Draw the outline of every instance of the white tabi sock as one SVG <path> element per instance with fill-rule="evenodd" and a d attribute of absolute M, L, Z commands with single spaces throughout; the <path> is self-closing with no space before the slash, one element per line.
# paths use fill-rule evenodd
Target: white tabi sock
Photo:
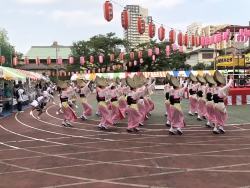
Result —
<path fill-rule="evenodd" d="M 171 122 L 168 120 L 166 124 L 171 125 Z"/>
<path fill-rule="evenodd" d="M 205 124 L 210 125 L 210 122 L 209 121 Z"/>

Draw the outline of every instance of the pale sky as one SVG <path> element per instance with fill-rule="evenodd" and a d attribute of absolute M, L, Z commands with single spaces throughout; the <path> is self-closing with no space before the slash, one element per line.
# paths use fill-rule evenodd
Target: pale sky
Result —
<path fill-rule="evenodd" d="M 16 50 L 25 54 L 31 46 L 45 46 L 52 45 L 53 41 L 57 41 L 61 45 L 71 45 L 73 41 L 83 40 L 87 40 L 94 35 L 103 34 L 110 32 L 115 32 L 118 37 L 123 38 L 123 29 L 121 25 L 120 16 L 124 8 L 112 2 L 114 9 L 114 17 L 112 21 L 108 22 L 104 19 L 103 10 L 103 5 L 106 0 L 0 0 L 0 28 L 4 28 L 8 31 L 8 35 L 10 43 L 15 46 Z M 149 15 L 152 16 L 154 21 L 179 30 L 186 32 L 187 26 L 195 22 L 202 22 L 202 26 L 223 24 L 240 25 L 245 26 L 249 25 L 250 17 L 249 8 L 250 10 L 250 0 L 125 0 L 113 0 L 123 6 L 134 4 L 139 4 L 144 8 L 148 8 Z M 166 28 L 166 38 L 168 38 L 169 28 Z M 156 24 L 157 28 L 161 25 Z M 157 39 L 157 34 L 155 39 Z"/>

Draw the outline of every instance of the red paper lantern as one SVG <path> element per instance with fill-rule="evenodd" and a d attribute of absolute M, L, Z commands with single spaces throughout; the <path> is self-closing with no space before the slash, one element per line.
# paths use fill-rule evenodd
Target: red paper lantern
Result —
<path fill-rule="evenodd" d="M 140 64 L 144 63 L 143 62 L 143 59 L 141 57 L 140 59 Z"/>
<path fill-rule="evenodd" d="M 68 76 L 70 76 L 70 72 L 68 72 Z"/>
<path fill-rule="evenodd" d="M 138 52 L 138 58 L 142 58 L 142 51 L 140 49 Z"/>
<path fill-rule="evenodd" d="M 120 61 L 124 60 L 123 59 L 123 53 L 120 53 L 119 56 Z"/>
<path fill-rule="evenodd" d="M 24 59 L 25 65 L 27 65 L 29 64 L 29 59 L 27 57 Z"/>
<path fill-rule="evenodd" d="M 165 38 L 165 27 L 164 29 L 163 24 L 158 30 L 158 37 L 160 41 L 163 41 Z"/>
<path fill-rule="evenodd" d="M 117 65 L 117 68 L 118 70 L 121 69 L 121 65 Z"/>
<path fill-rule="evenodd" d="M 171 44 L 175 43 L 176 37 L 176 33 L 172 28 L 169 33 L 169 40 Z"/>
<path fill-rule="evenodd" d="M 181 47 L 183 44 L 183 34 L 180 32 L 178 35 L 178 43 Z"/>
<path fill-rule="evenodd" d="M 17 57 L 14 57 L 13 60 L 13 65 L 16 66 L 18 65 L 18 61 Z"/>
<path fill-rule="evenodd" d="M 196 36 L 196 47 L 200 46 L 201 44 L 201 37 L 200 36 Z"/>
<path fill-rule="evenodd" d="M 100 69 L 103 71 L 101 72 L 105 72 L 105 68 Z"/>
<path fill-rule="evenodd" d="M 114 61 L 114 54 L 110 54 L 110 61 Z"/>
<path fill-rule="evenodd" d="M 62 72 L 59 72 L 59 76 L 62 76 Z"/>
<path fill-rule="evenodd" d="M 148 49 L 148 56 L 150 56 L 151 58 L 152 54 L 152 49 Z"/>
<path fill-rule="evenodd" d="M 83 65 L 84 65 L 85 61 L 83 56 L 81 56 L 80 59 L 80 64 Z"/>
<path fill-rule="evenodd" d="M 195 36 L 193 34 L 191 37 L 191 46 L 195 46 Z"/>
<path fill-rule="evenodd" d="M 135 67 L 137 65 L 137 61 L 135 59 L 134 64 Z"/>
<path fill-rule="evenodd" d="M 158 55 L 159 55 L 160 51 L 158 47 L 156 48 L 155 49 L 155 54 Z"/>
<path fill-rule="evenodd" d="M 39 67 L 40 63 L 40 60 L 37 56 L 36 61 L 36 63 Z"/>
<path fill-rule="evenodd" d="M 188 46 L 189 42 L 189 38 L 188 34 L 185 34 L 184 37 L 184 45 L 187 46 Z"/>
<path fill-rule="evenodd" d="M 126 63 L 123 63 L 123 67 L 125 70 L 126 66 Z"/>
<path fill-rule="evenodd" d="M 66 72 L 63 72 L 63 75 L 66 76 Z"/>
<path fill-rule="evenodd" d="M 113 64 L 112 69 L 115 70 L 116 68 L 115 64 L 114 66 Z"/>
<path fill-rule="evenodd" d="M 138 31 L 141 35 L 142 34 L 145 32 L 145 26 L 146 28 L 145 21 L 143 18 L 139 17 L 137 21 L 137 25 Z"/>
<path fill-rule="evenodd" d="M 72 57 L 69 58 L 69 63 L 72 64 L 74 63 L 74 58 Z"/>
<path fill-rule="evenodd" d="M 52 72 L 52 76 L 55 76 L 55 74 L 56 73 Z"/>
<path fill-rule="evenodd" d="M 130 16 L 128 11 L 127 10 L 123 10 L 123 12 L 121 14 L 121 22 L 122 26 L 124 29 L 128 29 L 130 25 Z"/>
<path fill-rule="evenodd" d="M 152 58 L 153 61 L 155 61 L 155 55 L 153 55 Z"/>
<path fill-rule="evenodd" d="M 71 76 L 75 75 L 74 74 L 74 72 L 71 72 Z"/>
<path fill-rule="evenodd" d="M 130 59 L 134 59 L 134 52 L 130 52 Z"/>
<path fill-rule="evenodd" d="M 113 18 L 113 7 L 112 3 L 111 3 L 108 1 L 106 1 L 103 6 L 104 12 L 104 17 L 107 21 L 111 21 Z"/>
<path fill-rule="evenodd" d="M 156 28 L 155 24 L 152 22 L 149 24 L 149 29 L 148 30 L 150 39 L 151 38 L 153 38 L 155 36 Z"/>
<path fill-rule="evenodd" d="M 100 67 L 98 70 L 98 73 L 100 73 Z"/>
<path fill-rule="evenodd" d="M 4 64 L 6 62 L 6 58 L 4 56 L 0 56 L 0 60 L 1 64 Z"/>
<path fill-rule="evenodd" d="M 92 69 L 92 73 L 95 74 L 95 69 Z"/>
<path fill-rule="evenodd" d="M 99 63 L 103 63 L 103 56 L 99 56 Z M 92 63 L 93 63 L 93 62 L 92 61 Z"/>
<path fill-rule="evenodd" d="M 130 62 L 128 64 L 130 68 L 132 66 L 132 62 Z"/>
<path fill-rule="evenodd" d="M 93 63 L 94 63 L 94 56 L 90 56 L 90 62 Z"/>
<path fill-rule="evenodd" d="M 51 58 L 49 56 L 47 59 L 47 65 L 50 65 L 51 63 Z"/>

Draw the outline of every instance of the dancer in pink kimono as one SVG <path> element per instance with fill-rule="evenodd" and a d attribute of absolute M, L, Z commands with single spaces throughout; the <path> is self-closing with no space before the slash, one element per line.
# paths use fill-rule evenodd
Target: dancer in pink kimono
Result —
<path fill-rule="evenodd" d="M 116 89 L 115 84 L 111 87 L 110 96 L 111 94 L 111 110 L 112 112 L 111 117 L 114 122 L 115 125 L 116 123 L 115 121 L 119 120 L 123 120 L 125 117 L 124 115 L 119 108 L 118 100 L 119 92 L 119 91 L 121 87 L 121 83 Z"/>
<path fill-rule="evenodd" d="M 170 79 L 170 86 L 171 84 L 173 86 L 173 90 L 171 90 L 170 95 L 170 104 L 171 104 L 170 108 L 171 114 L 170 112 L 171 120 L 171 126 L 169 130 L 169 134 L 174 135 L 175 135 L 174 128 L 177 128 L 177 133 L 180 135 L 184 134 L 183 133 L 181 129 L 186 126 L 184 119 L 184 115 L 180 105 L 180 102 L 182 98 L 184 92 L 187 86 L 187 81 L 184 85 L 184 87 L 180 88 L 180 84 L 178 80 L 173 76 L 171 76 Z"/>
<path fill-rule="evenodd" d="M 196 114 L 198 114 L 198 106 L 197 93 L 196 95 L 197 91 L 197 90 L 200 85 L 200 83 L 197 83 L 197 81 L 196 77 L 194 77 L 191 73 L 190 76 L 190 80 L 193 82 L 189 84 L 189 93 L 190 107 L 189 114 L 190 116 L 194 116 L 193 111 Z"/>
<path fill-rule="evenodd" d="M 75 90 L 78 88 L 75 88 L 67 90 L 67 85 L 68 84 L 64 83 L 59 86 L 62 90 L 60 97 L 60 100 L 62 104 L 62 109 L 64 117 L 64 119 L 62 123 L 63 126 L 73 126 L 72 123 L 77 117 L 75 113 L 71 107 L 70 106 L 68 100 L 70 98 L 75 94 Z"/>
<path fill-rule="evenodd" d="M 112 82 L 108 87 L 104 86 L 106 85 L 104 81 L 102 80 L 101 79 L 100 83 L 96 83 L 100 86 L 96 88 L 96 89 L 98 93 L 97 96 L 98 104 L 98 108 L 102 116 L 102 118 L 100 124 L 99 123 L 98 128 L 105 130 L 108 130 L 108 127 L 113 125 L 114 123 L 109 112 L 107 104 L 105 99 L 109 93 L 110 90 L 113 84 Z"/>
<path fill-rule="evenodd" d="M 119 94 L 118 99 L 118 105 L 121 112 L 124 116 L 125 117 L 127 107 L 127 103 L 125 95 L 127 95 L 130 89 L 129 86 L 125 86 L 121 87 L 118 91 Z"/>
<path fill-rule="evenodd" d="M 202 76 L 198 75 L 197 78 L 200 84 L 200 87 L 199 85 L 197 94 L 198 98 L 198 115 L 197 119 L 198 121 L 202 121 L 202 119 L 200 118 L 206 119 L 207 114 L 206 101 L 206 91 L 208 87 L 208 85 L 206 85 L 206 81 Z"/>
<path fill-rule="evenodd" d="M 208 83 L 209 84 L 209 86 L 206 91 L 206 96 L 207 104 L 206 102 L 207 118 L 207 123 L 204 125 L 209 128 L 213 127 L 210 125 L 213 123 L 215 123 L 215 119 L 214 104 L 213 99 L 214 91 L 214 87 L 213 83 Z M 208 80 L 207 80 L 207 82 L 210 82 Z"/>
<path fill-rule="evenodd" d="M 89 89 L 90 80 L 85 86 L 85 84 L 82 80 L 78 81 L 77 79 L 77 84 L 81 87 L 79 93 L 81 100 L 82 105 L 84 110 L 81 116 L 79 117 L 83 120 L 87 120 L 87 116 L 91 116 L 92 114 L 92 108 L 89 103 L 88 104 L 87 98 L 91 92 L 90 87 Z"/>
<path fill-rule="evenodd" d="M 140 124 L 140 126 L 144 126 L 143 122 L 145 121 L 147 114 L 146 107 L 144 103 L 144 96 L 140 96 L 140 97 L 137 101 L 137 105 L 139 113 L 140 113 L 140 117 L 138 117 L 140 120 L 139 126 Z M 142 85 L 142 86 L 136 89 L 137 92 L 140 92 L 145 86 Z M 146 89 L 145 94 L 146 96 L 148 93 Z"/>
<path fill-rule="evenodd" d="M 225 78 L 217 72 L 217 75 L 215 72 L 215 79 L 217 83 L 217 87 L 215 87 L 215 93 L 218 93 L 214 95 L 214 100 L 215 104 L 214 104 L 215 122 L 215 126 L 213 130 L 213 132 L 214 134 L 225 133 L 224 126 L 227 120 L 228 116 L 228 115 L 224 102 L 224 100 L 228 95 L 230 88 L 231 85 L 233 81 L 233 76 L 231 76 L 229 81 L 228 84 L 225 85 Z"/>
<path fill-rule="evenodd" d="M 171 88 L 171 87 L 168 82 L 167 82 L 164 87 L 164 91 L 166 102 L 165 100 L 166 111 L 165 115 L 167 119 L 166 126 L 171 126 L 171 121 L 170 116 L 171 118 L 170 112 L 171 114 L 170 107 L 169 95 Z"/>

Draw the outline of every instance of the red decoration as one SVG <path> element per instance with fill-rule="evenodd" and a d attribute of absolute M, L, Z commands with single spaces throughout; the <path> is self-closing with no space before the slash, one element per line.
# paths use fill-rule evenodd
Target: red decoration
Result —
<path fill-rule="evenodd" d="M 98 73 L 100 73 L 100 67 L 98 70 Z"/>
<path fill-rule="evenodd" d="M 127 10 L 123 10 L 123 12 L 121 14 L 121 20 L 122 26 L 124 29 L 128 29 L 130 25 L 130 16 L 128 11 Z"/>
<path fill-rule="evenodd" d="M 7 61 L 6 60 L 4 56 L 0 56 L 0 60 L 1 64 L 3 64 Z"/>
<path fill-rule="evenodd" d="M 159 55 L 160 51 L 161 50 L 157 47 L 156 49 L 155 47 L 155 54 L 158 55 Z"/>
<path fill-rule="evenodd" d="M 126 66 L 126 63 L 123 63 L 123 67 L 125 70 Z"/>
<path fill-rule="evenodd" d="M 102 72 L 105 72 L 105 68 L 102 68 Z"/>
<path fill-rule="evenodd" d="M 142 58 L 142 51 L 140 49 L 138 52 L 138 58 Z"/>
<path fill-rule="evenodd" d="M 55 76 L 55 74 L 56 73 L 52 72 L 52 76 Z"/>
<path fill-rule="evenodd" d="M 95 74 L 95 69 L 92 69 L 92 73 Z"/>
<path fill-rule="evenodd" d="M 118 70 L 121 69 L 121 65 L 117 65 L 117 68 Z"/>
<path fill-rule="evenodd" d="M 120 53 L 119 58 L 121 62 L 123 59 L 123 53 Z"/>
<path fill-rule="evenodd" d="M 111 3 L 108 1 L 106 1 L 103 6 L 104 12 L 104 17 L 107 21 L 111 21 L 113 18 L 113 7 L 112 3 Z"/>
<path fill-rule="evenodd" d="M 50 76 L 52 74 L 49 72 L 47 72 L 47 76 Z"/>
<path fill-rule="evenodd" d="M 85 60 L 83 56 L 81 56 L 80 59 L 80 64 L 83 65 L 84 65 L 85 61 Z"/>
<path fill-rule="evenodd" d="M 69 58 L 69 63 L 72 64 L 74 63 L 74 58 L 72 57 Z"/>
<path fill-rule="evenodd" d="M 201 37 L 200 36 L 196 36 L 196 47 L 200 46 L 201 44 Z"/>
<path fill-rule="evenodd" d="M 146 28 L 145 21 L 144 19 L 140 17 L 139 19 L 138 17 L 137 24 L 138 31 L 141 35 L 142 34 L 145 32 L 145 26 Z"/>
<path fill-rule="evenodd" d="M 59 76 L 62 76 L 62 72 L 59 72 Z"/>
<path fill-rule="evenodd" d="M 113 64 L 112 69 L 115 70 L 116 68 L 115 64 L 114 66 Z"/>
<path fill-rule="evenodd" d="M 187 46 L 188 46 L 189 42 L 189 38 L 188 34 L 185 34 L 184 37 L 184 45 Z"/>
<path fill-rule="evenodd" d="M 149 24 L 149 29 L 148 30 L 150 39 L 151 38 L 153 38 L 155 36 L 156 28 L 155 24 L 152 22 Z"/>
<path fill-rule="evenodd" d="M 17 57 L 14 57 L 13 60 L 13 65 L 16 66 L 18 65 L 18 61 Z"/>
<path fill-rule="evenodd" d="M 134 59 L 134 52 L 130 52 L 130 59 Z"/>
<path fill-rule="evenodd" d="M 114 61 L 114 54 L 110 54 L 110 61 Z"/>
<path fill-rule="evenodd" d="M 63 75 L 66 76 L 66 72 L 63 72 Z"/>
<path fill-rule="evenodd" d="M 61 56 L 59 59 L 58 57 L 58 63 L 57 61 L 58 65 L 62 65 L 63 60 L 62 60 Z"/>
<path fill-rule="evenodd" d="M 132 62 L 129 62 L 128 66 L 129 65 L 130 68 L 132 66 Z"/>
<path fill-rule="evenodd" d="M 40 63 L 40 60 L 37 56 L 36 61 L 36 63 L 39 67 Z"/>
<path fill-rule="evenodd" d="M 27 57 L 24 59 L 25 65 L 27 65 L 29 64 L 29 59 Z"/>
<path fill-rule="evenodd" d="M 51 58 L 49 56 L 47 59 L 47 65 L 50 65 L 51 63 Z"/>
<path fill-rule="evenodd" d="M 162 25 L 158 30 L 158 37 L 160 41 L 163 41 L 165 38 L 165 29 Z"/>
<path fill-rule="evenodd" d="M 70 76 L 70 72 L 68 72 L 68 76 Z"/>
<path fill-rule="evenodd" d="M 172 28 L 169 33 L 169 40 L 171 44 L 175 43 L 176 37 L 176 33 Z"/>
<path fill-rule="evenodd" d="M 195 36 L 193 34 L 191 37 L 191 46 L 195 46 Z"/>
<path fill-rule="evenodd" d="M 181 47 L 183 44 L 183 34 L 180 32 L 178 35 L 178 43 Z"/>
<path fill-rule="evenodd" d="M 93 63 L 94 63 L 94 56 L 90 56 L 90 62 Z"/>

